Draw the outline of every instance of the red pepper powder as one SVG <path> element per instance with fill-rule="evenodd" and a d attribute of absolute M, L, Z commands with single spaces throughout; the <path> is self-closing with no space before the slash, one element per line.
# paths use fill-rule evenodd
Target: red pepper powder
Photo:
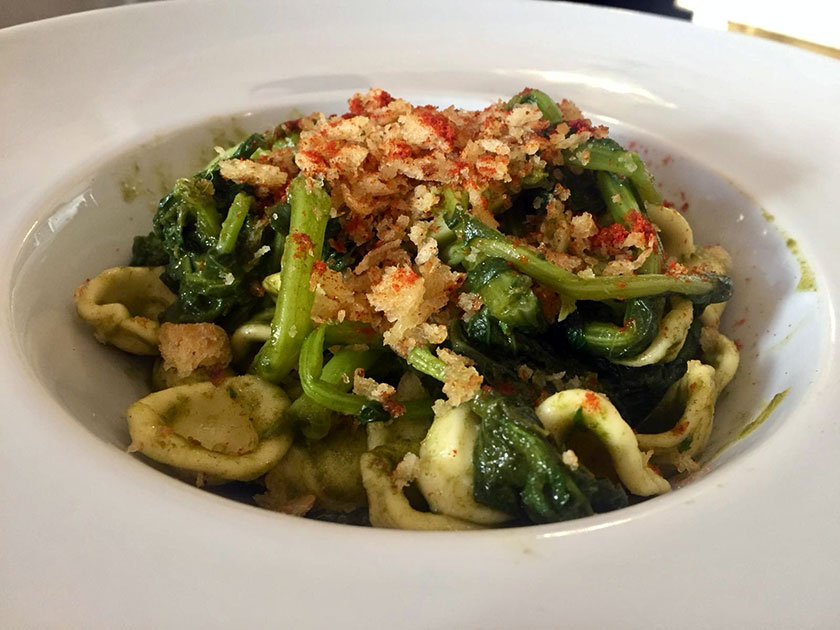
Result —
<path fill-rule="evenodd" d="M 398 292 L 407 286 L 413 285 L 420 277 L 416 272 L 406 267 L 398 267 L 393 273 L 390 278 L 391 282 L 391 286 L 394 291 Z"/>
<path fill-rule="evenodd" d="M 450 147 L 454 144 L 456 136 L 456 132 L 455 128 L 451 122 L 433 106 L 424 106 L 416 109 L 416 115 L 424 125 L 430 128 L 437 136 L 445 141 Z"/>
<path fill-rule="evenodd" d="M 583 408 L 589 412 L 596 412 L 600 410 L 600 402 L 597 395 L 593 392 L 589 391 L 584 395 Z"/>
<path fill-rule="evenodd" d="M 603 248 L 607 250 L 613 250 L 621 248 L 625 240 L 629 235 L 629 231 L 622 225 L 618 223 L 614 223 L 600 229 L 599 232 L 592 237 L 591 242 L 592 246 L 596 248 Z"/>
<path fill-rule="evenodd" d="M 291 237 L 296 246 L 296 251 L 294 255 L 295 258 L 302 258 L 309 254 L 311 254 L 313 249 L 313 243 L 310 237 L 303 232 L 297 231 L 291 234 Z"/>

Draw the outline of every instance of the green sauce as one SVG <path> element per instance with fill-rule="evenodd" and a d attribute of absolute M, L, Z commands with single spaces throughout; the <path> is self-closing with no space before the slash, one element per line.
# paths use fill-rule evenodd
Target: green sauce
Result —
<path fill-rule="evenodd" d="M 784 399 L 790 391 L 790 387 L 782 392 L 777 393 L 765 407 L 756 417 L 752 422 L 745 426 L 739 434 L 737 439 L 739 440 L 748 436 L 766 421 L 767 419 Z"/>
<path fill-rule="evenodd" d="M 136 199 L 140 194 L 141 181 L 139 177 L 139 166 L 135 161 L 132 172 L 120 181 L 119 185 L 122 198 L 125 203 L 130 203 Z"/>
<path fill-rule="evenodd" d="M 139 196 L 139 192 L 135 183 L 128 180 L 124 180 L 120 182 L 120 187 L 122 198 L 125 203 L 130 203 L 135 200 Z"/>
<path fill-rule="evenodd" d="M 791 390 L 789 388 L 781 392 L 777 393 L 758 415 L 741 430 L 736 437 L 719 447 L 713 455 L 703 460 L 707 463 L 715 460 L 730 447 L 742 439 L 748 436 L 765 422 Z M 742 417 L 746 414 L 738 414 Z"/>
<path fill-rule="evenodd" d="M 762 209 L 761 213 L 763 218 L 770 223 L 772 223 L 776 229 L 785 240 L 788 249 L 797 261 L 800 268 L 800 279 L 795 290 L 799 291 L 817 291 L 815 275 L 812 268 L 807 260 L 802 253 L 797 241 L 776 225 L 774 216 L 765 210 Z"/>
<path fill-rule="evenodd" d="M 800 266 L 800 280 L 796 288 L 799 291 L 816 291 L 816 283 L 814 273 L 810 265 L 804 257 L 796 240 L 792 238 L 787 238 L 786 245 L 789 250 L 797 260 Z"/>

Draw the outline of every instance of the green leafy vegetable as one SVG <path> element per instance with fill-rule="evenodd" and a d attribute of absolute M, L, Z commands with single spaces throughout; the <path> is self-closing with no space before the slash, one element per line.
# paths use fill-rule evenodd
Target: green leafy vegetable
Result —
<path fill-rule="evenodd" d="M 583 517 L 593 513 L 593 505 L 585 491 L 596 500 L 599 508 L 609 509 L 626 505 L 626 496 L 621 489 L 604 480 L 600 481 L 580 470 L 575 475 L 561 460 L 557 450 L 548 438 L 532 407 L 515 403 L 511 398 L 495 394 L 483 394 L 472 401 L 472 409 L 482 418 L 473 455 L 474 475 L 474 497 L 479 502 L 512 515 L 525 516 L 534 523 L 554 522 Z"/>
<path fill-rule="evenodd" d="M 540 423 L 532 406 L 518 402 L 515 398 L 494 392 L 483 391 L 470 401 L 471 407 L 481 418 L 473 454 L 474 481 L 474 498 L 480 503 L 515 516 L 524 516 L 536 523 L 554 522 L 582 517 L 594 513 L 589 496 L 596 500 L 599 508 L 609 509 L 626 505 L 626 493 L 606 480 L 597 480 L 583 469 L 574 474 L 562 461 L 557 449 Z M 446 378 L 445 365 L 426 348 L 414 348 L 409 355 L 409 364 L 440 381 Z"/>
<path fill-rule="evenodd" d="M 545 327 L 541 304 L 532 289 L 532 280 L 527 276 L 514 271 L 506 261 L 497 257 L 487 257 L 468 272 L 464 288 L 468 291 L 479 293 L 489 313 L 507 329 L 518 328 L 522 329 L 539 330 Z"/>

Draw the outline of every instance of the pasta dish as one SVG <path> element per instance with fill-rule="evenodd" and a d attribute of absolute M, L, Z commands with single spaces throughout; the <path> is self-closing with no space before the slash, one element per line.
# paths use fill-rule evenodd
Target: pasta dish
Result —
<path fill-rule="evenodd" d="M 738 348 L 718 330 L 721 314 L 732 293 L 729 255 L 719 246 L 699 247 L 683 214 L 663 200 L 646 165 L 571 104 L 530 88 L 479 111 L 413 105 L 375 88 L 352 97 L 343 115 L 311 113 L 224 148 L 198 174 L 178 179 L 157 207 L 151 233 L 135 238 L 130 266 L 114 267 L 83 283 L 75 293 L 76 308 L 100 341 L 132 354 L 151 357 L 150 393 L 126 410 L 131 450 L 170 468 L 200 486 L 240 483 L 261 507 L 310 518 L 417 530 L 460 530 L 563 521 L 612 510 L 670 490 L 672 477 L 694 471 L 713 428 L 715 403 L 738 369 Z"/>

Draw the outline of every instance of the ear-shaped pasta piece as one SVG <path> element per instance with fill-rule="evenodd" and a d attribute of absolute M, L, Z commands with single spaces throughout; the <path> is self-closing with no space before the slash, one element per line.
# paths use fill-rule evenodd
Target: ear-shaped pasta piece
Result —
<path fill-rule="evenodd" d="M 704 447 L 711 433 L 717 392 L 715 382 L 715 369 L 696 360 L 688 361 L 686 374 L 669 389 L 653 413 L 653 418 L 662 417 L 671 417 L 681 414 L 671 430 L 655 434 L 638 434 L 637 439 L 641 448 L 654 450 L 654 460 L 674 465 L 680 472 L 697 467 L 692 458 Z"/>
<path fill-rule="evenodd" d="M 331 432 L 326 438 L 307 445 L 295 444 L 277 465 L 265 477 L 266 493 L 257 497 L 258 502 L 264 507 L 287 512 L 286 506 L 293 504 L 302 497 L 311 496 L 319 507 L 329 510 L 349 512 L 366 504 L 366 495 L 360 472 L 360 456 L 367 451 L 366 432 L 353 426 Z"/>
<path fill-rule="evenodd" d="M 556 441 L 562 443 L 570 431 L 577 426 L 581 426 L 591 432 L 607 449 L 616 472 L 623 485 L 632 493 L 639 496 L 648 496 L 666 493 L 670 490 L 669 482 L 648 466 L 646 457 L 641 451 L 634 432 L 607 398 L 590 390 L 572 389 L 556 393 L 537 406 L 536 413 L 542 424 L 554 437 Z"/>
<path fill-rule="evenodd" d="M 270 336 L 270 324 L 257 322 L 248 322 L 235 330 L 231 337 L 231 348 L 234 362 L 238 362 L 248 355 L 253 345 L 266 343 Z"/>
<path fill-rule="evenodd" d="M 176 298 L 160 279 L 163 267 L 115 267 L 104 271 L 94 278 L 83 283 L 74 293 L 78 315 L 94 327 L 95 338 L 103 343 L 109 343 L 129 353 L 144 355 L 154 355 L 158 353 L 158 317 Z"/>
<path fill-rule="evenodd" d="M 465 405 L 460 405 L 436 417 L 421 444 L 416 481 L 430 508 L 434 512 L 485 525 L 496 525 L 512 519 L 509 515 L 477 503 L 473 497 L 473 452 L 476 440 L 479 418 Z"/>
<path fill-rule="evenodd" d="M 727 274 L 731 264 L 731 258 L 726 250 L 719 246 L 699 248 L 685 261 L 686 265 L 703 272 Z M 728 302 L 723 302 L 708 305 L 699 318 L 704 326 L 719 327 L 720 319 Z"/>
<path fill-rule="evenodd" d="M 646 209 L 651 220 L 660 230 L 659 234 L 664 249 L 667 254 L 679 260 L 694 253 L 695 249 L 692 230 L 686 219 L 676 210 L 667 206 L 655 204 L 647 204 Z"/>
<path fill-rule="evenodd" d="M 368 499 L 370 523 L 375 527 L 417 530 L 465 530 L 482 529 L 480 525 L 449 516 L 418 511 L 413 508 L 401 489 L 391 480 L 391 466 L 387 459 L 379 456 L 374 452 L 368 452 L 361 456 L 360 465 L 362 478 Z"/>
<path fill-rule="evenodd" d="M 275 466 L 291 446 L 292 438 L 288 432 L 280 432 L 282 417 L 290 402 L 283 390 L 254 376 L 241 376 L 226 380 L 218 386 L 211 383 L 201 383 L 179 386 L 151 394 L 133 404 L 127 411 L 129 430 L 132 440 L 130 450 L 139 452 L 156 461 L 181 469 L 206 474 L 223 479 L 249 481 L 262 475 Z"/>
<path fill-rule="evenodd" d="M 704 309 L 700 316 L 700 321 L 704 327 L 711 327 L 718 328 L 719 326 L 722 315 L 728 302 L 722 302 L 720 303 L 710 304 Z"/>
<path fill-rule="evenodd" d="M 430 426 L 429 420 L 421 418 L 411 418 L 399 417 L 387 423 L 367 423 L 368 451 L 387 444 L 400 441 L 413 442 L 421 442 L 425 437 Z"/>
<path fill-rule="evenodd" d="M 693 320 L 693 306 L 691 302 L 682 298 L 673 298 L 671 310 L 663 317 L 656 336 L 647 349 L 635 356 L 625 359 L 613 359 L 612 362 L 631 367 L 639 367 L 656 363 L 672 361 L 680 351 L 684 344 Z"/>
<path fill-rule="evenodd" d="M 153 391 L 159 391 L 178 386 L 211 381 L 215 381 L 236 376 L 236 374 L 231 368 L 225 368 L 221 373 L 210 368 L 200 367 L 195 370 L 186 376 L 180 376 L 174 368 L 170 367 L 165 367 L 163 360 L 159 358 L 154 361 L 151 378 Z"/>
<path fill-rule="evenodd" d="M 740 358 L 739 352 L 735 343 L 713 327 L 704 327 L 701 332 L 700 342 L 704 361 L 715 368 L 715 397 L 716 399 L 732 379 L 737 371 Z"/>

